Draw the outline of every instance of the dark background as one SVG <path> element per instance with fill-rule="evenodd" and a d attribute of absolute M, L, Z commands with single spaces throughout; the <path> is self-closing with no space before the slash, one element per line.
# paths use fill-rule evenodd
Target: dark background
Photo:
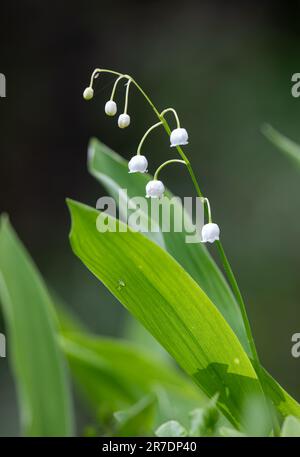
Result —
<path fill-rule="evenodd" d="M 88 84 L 91 71 L 98 66 L 132 74 L 149 93 L 160 108 L 171 105 L 175 107 L 190 135 L 190 143 L 186 151 L 196 170 L 202 187 L 211 200 L 215 217 L 222 229 L 222 238 L 244 294 L 261 358 L 268 370 L 300 401 L 300 362 L 290 355 L 292 333 L 300 332 L 299 233 L 300 222 L 299 203 L 299 171 L 262 136 L 260 129 L 264 122 L 270 123 L 288 136 L 300 142 L 299 122 L 300 99 L 293 99 L 290 92 L 292 74 L 300 71 L 299 52 L 300 11 L 299 2 L 237 2 L 200 1 L 196 2 L 86 2 L 7 1 L 1 5 L 0 71 L 7 77 L 7 99 L 0 99 L 0 183 L 1 211 L 8 212 L 14 226 L 31 253 L 49 284 L 95 332 L 112 335 L 122 333 L 126 314 L 71 253 L 68 241 L 69 219 L 64 199 L 68 196 L 93 205 L 104 192 L 86 171 L 86 151 L 89 138 L 95 136 L 129 159 L 145 129 L 156 119 L 139 95 L 132 89 L 129 102 L 130 128 L 120 131 L 113 120 L 104 116 L 103 108 L 112 88 L 113 78 L 104 75 L 96 82 L 96 98 L 88 104 L 82 98 L 82 91 Z M 0 435 L 17 433 L 19 428 L 13 382 L 7 367 L 9 361 L 0 359 Z M 166 182 L 176 195 L 192 195 L 193 191 L 187 175 L 173 170 L 164 172 Z M 147 143 L 147 154 L 156 166 L 163 156 L 170 158 L 170 151 L 158 132 Z M 119 87 L 118 100 L 123 103 L 123 94 Z"/>

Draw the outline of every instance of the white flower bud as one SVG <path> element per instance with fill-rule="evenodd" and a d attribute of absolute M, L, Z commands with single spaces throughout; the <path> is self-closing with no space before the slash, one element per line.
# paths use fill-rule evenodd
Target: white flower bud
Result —
<path fill-rule="evenodd" d="M 93 88 L 89 87 L 88 87 L 84 90 L 83 94 L 83 98 L 86 100 L 89 100 L 93 98 L 94 94 L 94 92 Z"/>
<path fill-rule="evenodd" d="M 188 134 L 185 128 L 175 128 L 171 133 L 170 137 L 171 147 L 174 147 L 188 144 Z"/>
<path fill-rule="evenodd" d="M 217 224 L 213 223 L 207 223 L 209 224 L 205 224 L 202 229 L 202 242 L 205 243 L 207 242 L 212 243 L 217 240 L 219 240 L 220 232 L 219 226 Z"/>
<path fill-rule="evenodd" d="M 105 113 L 109 116 L 113 116 L 115 115 L 117 111 L 117 107 L 116 103 L 112 100 L 110 100 L 106 102 L 105 107 Z"/>
<path fill-rule="evenodd" d="M 128 127 L 130 123 L 130 116 L 127 114 L 124 113 L 120 115 L 118 119 L 118 124 L 119 128 L 123 128 L 121 129 Z"/>
<path fill-rule="evenodd" d="M 129 172 L 130 173 L 134 173 L 138 172 L 143 173 L 147 172 L 148 162 L 145 156 L 141 155 L 136 155 L 132 157 L 128 164 Z"/>
<path fill-rule="evenodd" d="M 162 197 L 165 190 L 164 184 L 161 181 L 157 180 L 152 180 L 151 182 L 150 180 L 146 186 L 146 198 L 160 198 Z"/>

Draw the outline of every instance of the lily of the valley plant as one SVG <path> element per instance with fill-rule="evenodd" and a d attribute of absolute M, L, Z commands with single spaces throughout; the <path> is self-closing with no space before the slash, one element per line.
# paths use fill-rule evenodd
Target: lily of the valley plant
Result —
<path fill-rule="evenodd" d="M 184 151 L 183 147 L 189 144 L 189 136 L 187 130 L 182 127 L 179 117 L 175 109 L 171 107 L 158 109 L 139 84 L 129 75 L 106 69 L 96 68 L 91 76 L 89 86 L 84 90 L 83 97 L 87 100 L 93 99 L 94 93 L 93 87 L 95 79 L 106 73 L 112 74 L 116 77 L 110 97 L 105 106 L 105 113 L 110 116 L 115 116 L 118 111 L 118 107 L 115 101 L 116 88 L 121 80 L 126 82 L 124 107 L 118 118 L 118 127 L 124 129 L 130 125 L 130 117 L 128 113 L 128 104 L 130 88 L 134 87 L 140 92 L 152 109 L 156 117 L 156 122 L 148 128 L 138 144 L 136 152 L 128 163 L 129 173 L 147 173 L 150 159 L 141 153 L 144 143 L 150 133 L 161 127 L 166 131 L 170 141 L 170 147 L 176 149 L 179 157 L 163 162 L 156 170 L 152 179 L 145 186 L 146 198 L 161 198 L 165 191 L 165 184 L 159 177 L 163 169 L 170 164 L 180 164 L 186 167 L 194 186 L 197 195 L 203 202 L 207 222 L 202 229 L 202 243 L 215 243 L 222 264 L 236 301 L 239 307 L 249 348 L 252 367 L 255 371 L 264 395 L 265 406 L 272 423 L 272 431 L 274 435 L 279 434 L 279 427 L 274 400 L 270 402 L 270 384 L 268 384 L 266 376 L 259 359 L 254 341 L 243 298 L 231 267 L 220 240 L 220 229 L 213 219 L 209 199 L 203 194 L 189 159 Z M 171 128 L 167 119 L 167 115 L 172 115 L 176 124 Z M 238 365 L 241 361 L 236 356 L 233 361 Z"/>
<path fill-rule="evenodd" d="M 8 333 L 9 358 L 18 394 L 22 434 L 29 436 L 71 436 L 74 432 L 73 396 L 70 374 L 91 413 L 92 424 L 83 433 L 91 435 L 182 437 L 187 436 L 300 436 L 300 405 L 260 364 L 241 293 L 220 240 L 220 229 L 213 219 L 209 200 L 202 192 L 184 148 L 189 142 L 187 130 L 182 125 L 174 108 L 158 109 L 140 86 L 131 76 L 106 69 L 95 69 L 83 94 L 86 101 L 94 97 L 94 80 L 105 73 L 113 74 L 115 79 L 111 95 L 104 108 L 106 115 L 114 117 L 118 110 L 115 95 L 119 82 L 125 82 L 125 102 L 116 124 L 123 130 L 131 124 L 128 108 L 129 93 L 135 86 L 155 113 L 156 119 L 143 136 L 129 163 L 98 140 L 92 138 L 88 150 L 88 170 L 114 197 L 125 187 L 124 198 L 145 196 L 150 199 L 160 199 L 166 191 L 171 196 L 162 178 L 163 169 L 171 164 L 183 165 L 189 173 L 198 196 L 203 202 L 207 223 L 202 228 L 202 243 L 185 243 L 188 229 L 164 231 L 156 218 L 150 219 L 145 209 L 140 212 L 146 223 L 155 223 L 153 233 L 139 233 L 117 218 L 106 214 L 108 230 L 101 232 L 96 229 L 97 221 L 103 214 L 96 209 L 70 199 L 67 202 L 71 217 L 70 243 L 74 253 L 91 272 L 134 317 L 133 328 L 122 340 L 109 338 L 93 334 L 66 310 L 62 309 L 57 294 L 50 294 L 44 281 L 27 251 L 18 238 L 6 215 L 0 216 L 0 303 Z M 151 179 L 146 174 L 152 159 L 144 153 L 144 143 L 150 133 L 161 127 L 167 132 L 172 150 L 178 153 L 178 157 L 162 162 Z M 264 132 L 299 165 L 300 148 L 270 128 Z M 158 342 L 152 341 L 150 351 L 143 347 L 138 320 Z M 223 275 L 204 243 L 211 243 L 217 250 L 228 280 Z M 178 199 L 174 199 L 174 213 L 181 214 L 185 210 Z M 166 116 L 172 115 L 172 129 Z M 172 359 L 183 369 L 179 372 Z M 96 314 L 106 313 L 102 307 Z M 118 229 L 109 231 L 110 224 Z M 64 370 L 66 360 L 70 370 Z M 161 351 L 164 347 L 171 357 Z"/>

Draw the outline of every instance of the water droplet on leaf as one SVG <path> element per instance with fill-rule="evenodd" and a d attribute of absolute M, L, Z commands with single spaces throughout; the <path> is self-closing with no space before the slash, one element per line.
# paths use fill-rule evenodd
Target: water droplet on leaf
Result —
<path fill-rule="evenodd" d="M 123 289 L 122 288 L 126 286 L 125 282 L 124 281 L 120 279 L 118 282 L 118 286 L 117 288 L 119 291 Z"/>

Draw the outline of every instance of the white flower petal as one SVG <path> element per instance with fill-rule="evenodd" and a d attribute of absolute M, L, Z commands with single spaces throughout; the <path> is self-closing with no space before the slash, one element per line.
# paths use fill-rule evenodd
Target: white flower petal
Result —
<path fill-rule="evenodd" d="M 177 128 L 172 131 L 170 137 L 171 147 L 174 147 L 188 144 L 188 134 L 185 128 Z"/>
<path fill-rule="evenodd" d="M 161 181 L 157 180 L 152 180 L 151 182 L 150 180 L 146 186 L 146 198 L 160 198 L 162 197 L 165 190 L 164 184 Z"/>
<path fill-rule="evenodd" d="M 207 223 L 209 224 L 205 224 L 202 229 L 202 242 L 205 243 L 207 242 L 212 243 L 217 240 L 219 240 L 220 232 L 219 226 L 217 224 L 213 223 Z"/>
<path fill-rule="evenodd" d="M 116 103 L 112 100 L 110 100 L 106 102 L 105 107 L 105 113 L 109 116 L 113 116 L 115 115 L 117 111 L 117 107 Z"/>
<path fill-rule="evenodd" d="M 132 157 L 128 164 L 129 172 L 130 173 L 136 173 L 138 172 L 143 173 L 147 172 L 148 162 L 145 156 L 141 155 L 137 155 L 133 157 Z"/>
<path fill-rule="evenodd" d="M 83 94 L 83 98 L 86 100 L 89 100 L 93 98 L 94 94 L 94 92 L 93 88 L 89 87 L 88 87 L 84 90 Z"/>
<path fill-rule="evenodd" d="M 120 115 L 118 119 L 118 124 L 119 128 L 123 128 L 121 129 L 128 127 L 130 124 L 130 116 L 127 114 L 124 113 Z"/>

